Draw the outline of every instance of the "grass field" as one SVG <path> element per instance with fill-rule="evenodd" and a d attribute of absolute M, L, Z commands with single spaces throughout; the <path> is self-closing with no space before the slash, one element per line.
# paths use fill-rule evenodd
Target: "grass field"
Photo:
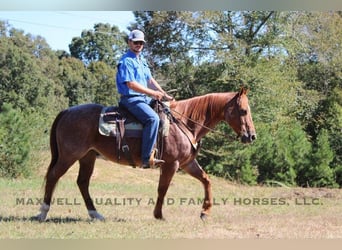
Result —
<path fill-rule="evenodd" d="M 163 211 L 166 221 L 159 221 L 153 218 L 154 203 L 156 199 L 159 170 L 143 170 L 117 165 L 98 158 L 91 182 L 90 190 L 98 211 L 106 218 L 106 222 L 96 222 L 89 220 L 88 215 L 76 183 L 78 166 L 74 166 L 61 179 L 54 194 L 54 203 L 51 207 L 47 222 L 40 223 L 30 218 L 38 214 L 43 191 L 42 185 L 46 167 L 42 168 L 39 174 L 33 178 L 17 180 L 0 179 L 0 239 L 40 238 L 77 239 L 81 238 L 92 239 L 193 239 L 197 238 L 206 239 L 319 239 L 342 238 L 342 194 L 340 189 L 309 189 L 280 187 L 249 187 L 239 185 L 211 176 L 212 185 L 215 202 L 210 217 L 205 223 L 199 218 L 203 196 L 203 189 L 201 183 L 188 175 L 180 172 L 175 175 L 167 195 Z"/>

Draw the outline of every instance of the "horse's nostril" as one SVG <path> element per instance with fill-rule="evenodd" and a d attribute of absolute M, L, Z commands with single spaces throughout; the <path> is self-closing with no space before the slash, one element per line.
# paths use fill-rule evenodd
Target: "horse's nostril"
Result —
<path fill-rule="evenodd" d="M 250 143 L 254 141 L 255 139 L 256 141 L 256 134 L 254 133 L 252 134 L 248 132 L 244 133 L 241 136 L 241 142 L 246 143 Z"/>

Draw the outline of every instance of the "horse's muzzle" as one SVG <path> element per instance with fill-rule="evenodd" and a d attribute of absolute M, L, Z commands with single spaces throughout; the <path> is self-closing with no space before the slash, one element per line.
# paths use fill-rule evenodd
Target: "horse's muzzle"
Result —
<path fill-rule="evenodd" d="M 241 137 L 241 142 L 244 143 L 250 143 L 254 141 L 255 139 L 256 141 L 256 133 L 254 132 L 247 132 L 249 133 L 245 132 L 247 133 L 243 133 Z"/>

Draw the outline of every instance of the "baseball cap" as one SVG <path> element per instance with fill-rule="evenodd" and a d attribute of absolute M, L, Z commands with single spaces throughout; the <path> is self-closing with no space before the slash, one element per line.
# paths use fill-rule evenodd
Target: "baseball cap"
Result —
<path fill-rule="evenodd" d="M 134 41 L 140 41 L 147 42 L 144 39 L 144 33 L 142 31 L 138 30 L 133 30 L 129 35 L 128 39 Z"/>

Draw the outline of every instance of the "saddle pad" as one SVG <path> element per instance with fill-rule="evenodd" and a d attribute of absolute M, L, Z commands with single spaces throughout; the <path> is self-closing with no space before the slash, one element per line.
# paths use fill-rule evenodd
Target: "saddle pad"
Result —
<path fill-rule="evenodd" d="M 101 135 L 108 136 L 116 137 L 118 133 L 117 124 L 117 123 L 112 121 L 108 122 L 104 119 L 106 112 L 108 112 L 108 107 L 104 107 L 101 112 L 99 120 L 99 132 Z M 134 121 L 130 120 L 129 122 L 125 122 L 125 137 L 131 137 L 138 138 L 142 136 L 142 131 L 143 127 L 141 123 Z M 162 135 L 164 136 L 168 136 L 169 132 L 170 125 L 170 121 L 169 119 L 165 119 L 161 121 L 160 128 L 162 131 Z"/>
<path fill-rule="evenodd" d="M 116 122 L 105 122 L 104 119 L 105 113 L 108 107 L 104 107 L 101 112 L 99 120 L 99 132 L 101 135 L 108 136 L 116 137 L 118 132 L 117 130 L 117 126 Z M 125 123 L 125 136 L 128 137 L 141 137 L 142 133 L 142 128 L 143 130 L 142 124 L 135 122 L 131 122 L 129 123 Z"/>

